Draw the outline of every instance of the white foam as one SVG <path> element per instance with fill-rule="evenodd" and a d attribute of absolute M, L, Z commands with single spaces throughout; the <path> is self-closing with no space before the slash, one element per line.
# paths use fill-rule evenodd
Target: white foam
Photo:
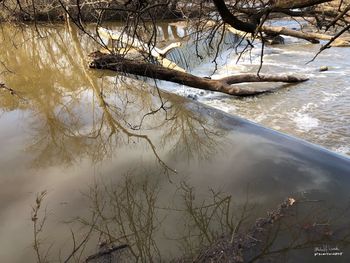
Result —
<path fill-rule="evenodd" d="M 314 103 L 308 103 L 302 107 L 301 110 L 302 111 L 307 111 L 309 110 L 318 108 L 318 104 Z"/>
<path fill-rule="evenodd" d="M 333 148 L 333 152 L 334 151 L 338 153 L 346 155 L 350 155 L 350 147 L 346 146 L 339 146 L 341 147 Z"/>
<path fill-rule="evenodd" d="M 326 91 L 322 91 L 322 93 L 326 96 L 321 100 L 324 102 L 334 101 L 340 94 L 330 93 L 324 92 Z"/>
<path fill-rule="evenodd" d="M 258 115 L 255 119 L 255 121 L 259 123 L 265 120 L 267 117 L 265 114 L 262 114 Z"/>
<path fill-rule="evenodd" d="M 304 113 L 300 113 L 298 112 L 294 118 L 291 119 L 296 123 L 296 125 L 298 128 L 299 129 L 306 132 L 319 126 L 319 120 L 316 118 L 312 117 L 308 114 Z"/>

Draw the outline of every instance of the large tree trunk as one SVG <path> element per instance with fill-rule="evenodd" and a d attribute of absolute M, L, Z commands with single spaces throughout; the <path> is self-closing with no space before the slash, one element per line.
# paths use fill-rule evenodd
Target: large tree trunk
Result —
<path fill-rule="evenodd" d="M 233 84 L 248 82 L 277 82 L 296 83 L 308 80 L 307 78 L 290 75 L 240 74 L 222 78 L 217 80 L 195 76 L 191 74 L 140 61 L 130 60 L 117 55 L 106 55 L 96 51 L 92 56 L 94 59 L 90 64 L 90 68 L 105 69 L 121 72 L 162 80 L 169 81 L 204 90 L 215 91 L 237 96 L 246 96 L 255 95 L 271 91 L 271 89 L 263 89 L 265 90 L 244 87 L 234 86 Z"/>
<path fill-rule="evenodd" d="M 323 3 L 330 2 L 333 0 L 278 0 L 280 1 L 276 1 L 276 3 L 273 7 L 273 8 L 278 9 L 292 9 L 299 8 L 310 7 L 316 5 L 322 4 Z"/>
<path fill-rule="evenodd" d="M 324 34 L 309 32 L 304 32 L 283 27 L 274 27 L 263 25 L 259 27 L 259 19 L 254 19 L 257 21 L 245 21 L 238 19 L 237 14 L 231 12 L 228 8 L 224 0 L 212 0 L 223 21 L 230 26 L 229 30 L 240 35 L 245 35 L 245 33 L 250 33 L 255 34 L 259 31 L 268 34 L 279 34 L 304 39 L 313 43 L 319 43 L 319 40 L 333 40 L 331 46 L 350 46 L 350 39 L 337 37 L 337 39 L 333 39 L 333 36 Z M 274 2 L 274 4 L 259 11 L 255 9 L 251 16 L 255 16 L 261 18 L 263 14 L 267 14 L 271 12 L 280 12 L 291 11 L 292 9 L 299 8 L 309 7 L 323 3 L 330 2 L 332 0 L 279 0 Z M 341 17 L 345 14 L 340 14 L 339 17 Z M 237 30 L 242 32 L 237 32 Z"/>

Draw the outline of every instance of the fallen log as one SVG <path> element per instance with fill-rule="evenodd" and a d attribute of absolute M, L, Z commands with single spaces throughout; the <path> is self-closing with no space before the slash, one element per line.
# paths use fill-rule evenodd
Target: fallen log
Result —
<path fill-rule="evenodd" d="M 100 69 L 104 69 L 157 79 L 159 80 L 163 80 L 185 85 L 202 90 L 220 92 L 236 96 L 250 96 L 269 92 L 273 89 L 258 89 L 247 87 L 234 86 L 233 84 L 252 82 L 275 82 L 296 83 L 308 80 L 308 78 L 299 76 L 290 75 L 246 74 L 234 75 L 218 79 L 213 79 L 200 77 L 184 72 L 167 68 L 153 64 L 148 63 L 141 61 L 130 60 L 118 55 L 104 54 L 100 52 L 95 52 L 90 55 L 94 60 L 90 63 L 90 68 Z"/>
<path fill-rule="evenodd" d="M 273 26 L 269 26 L 263 25 L 260 29 L 260 31 L 268 35 L 283 35 L 303 39 L 315 44 L 319 43 L 321 39 L 322 40 L 330 41 L 334 36 L 320 33 L 302 31 L 291 29 L 287 27 Z M 350 46 L 350 38 L 344 37 L 339 37 L 332 42 L 331 46 L 336 47 L 346 47 Z M 247 37 L 247 33 L 243 31 L 238 30 L 227 24 L 226 26 L 227 30 L 234 34 L 238 35 L 242 37 Z M 206 26 L 210 27 L 216 23 L 213 21 L 208 21 Z M 256 34 L 255 38 L 260 38 L 260 36 Z"/>
<path fill-rule="evenodd" d="M 333 37 L 333 36 L 325 34 L 310 32 L 306 32 L 290 29 L 286 27 L 280 27 L 262 26 L 261 31 L 267 34 L 273 34 L 284 35 L 293 37 L 306 40 L 311 42 L 312 43 L 319 43 L 319 40 L 325 40 L 330 41 Z M 345 47 L 350 46 L 350 42 L 348 38 L 336 38 L 332 44 L 332 46 L 339 47 Z"/>

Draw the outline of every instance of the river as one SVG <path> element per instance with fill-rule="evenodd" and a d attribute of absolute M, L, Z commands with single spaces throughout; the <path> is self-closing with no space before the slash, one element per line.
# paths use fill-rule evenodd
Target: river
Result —
<path fill-rule="evenodd" d="M 87 69 L 87 55 L 96 49 L 96 44 L 75 29 L 62 24 L 21 26 L 2 25 L 0 33 L 2 74 L 0 79 L 12 90 L 1 89 L 0 110 L 0 262 L 53 262 L 69 258 L 70 253 L 83 241 L 83 251 L 73 255 L 70 262 L 79 262 L 97 251 L 97 244 L 126 244 L 131 247 L 119 257 L 129 262 L 169 261 L 177 257 L 191 261 L 203 247 L 213 244 L 218 237 L 249 229 L 258 218 L 265 217 L 288 197 L 303 201 L 291 207 L 291 216 L 278 224 L 272 224 L 263 246 L 248 251 L 246 256 L 278 260 L 288 258 L 290 262 L 297 262 L 301 258 L 317 260 L 313 255 L 314 249 L 326 242 L 331 248 L 348 249 L 349 159 L 245 121 L 237 117 L 231 117 L 179 96 L 158 90 L 144 81 L 118 75 L 114 73 Z M 162 88 L 184 95 L 197 95 L 199 101 L 261 123 L 274 129 L 290 133 L 339 151 L 348 147 L 349 116 L 347 110 L 350 93 L 346 91 L 345 60 L 327 62 L 330 72 L 318 73 L 317 69 L 330 54 L 325 53 L 316 64 L 305 66 L 301 70 L 287 61 L 303 64 L 301 50 L 312 55 L 311 45 L 291 42 L 285 46 L 267 48 L 264 71 L 271 67 L 279 71 L 291 70 L 310 75 L 310 81 L 270 94 L 253 98 L 239 99 L 218 94 L 195 92 L 191 89 L 160 83 Z M 232 64 L 235 54 L 222 53 L 230 59 L 227 68 L 219 67 L 217 75 L 226 74 L 228 66 L 249 71 L 257 67 L 249 64 Z M 193 62 L 193 71 L 204 76 L 210 73 L 205 63 L 200 64 Z M 277 59 L 284 56 L 283 70 Z M 346 52 L 344 48 L 328 52 Z M 180 27 L 177 34 L 181 35 L 185 31 Z"/>
<path fill-rule="evenodd" d="M 327 148 L 341 154 L 350 155 L 350 81 L 348 77 L 350 68 L 350 61 L 344 58 L 349 56 L 350 52 L 348 48 L 337 47 L 325 50 L 311 63 L 309 63 L 317 53 L 324 41 L 319 44 L 312 44 L 306 41 L 285 36 L 285 43 L 280 45 L 265 45 L 262 73 L 288 73 L 306 75 L 311 79 L 307 82 L 296 85 L 291 85 L 286 89 L 282 89 L 274 93 L 250 98 L 238 98 L 226 95 L 186 88 L 179 89 L 177 85 L 165 84 L 164 88 L 181 95 L 197 99 L 201 102 L 232 114 L 237 115 L 276 130 L 298 137 Z M 191 69 L 194 74 L 201 76 L 210 76 L 215 79 L 233 74 L 247 73 L 257 73 L 260 64 L 261 44 L 257 42 L 254 49 L 244 55 L 238 60 L 239 54 L 232 46 L 239 40 L 227 38 L 230 44 L 225 45 L 224 50 L 217 59 L 218 67 L 216 71 L 213 63 L 208 58 L 203 64 L 197 61 L 195 49 L 192 45 L 188 50 L 181 51 L 189 64 L 193 63 Z M 273 24 L 278 26 L 299 27 L 299 23 L 292 21 L 278 21 Z M 320 67 L 328 67 L 328 71 L 320 72 Z M 246 47 L 244 42 L 238 52 Z M 273 84 L 263 84 L 265 85 L 279 87 Z M 248 84 L 252 85 L 259 86 L 259 84 Z"/>

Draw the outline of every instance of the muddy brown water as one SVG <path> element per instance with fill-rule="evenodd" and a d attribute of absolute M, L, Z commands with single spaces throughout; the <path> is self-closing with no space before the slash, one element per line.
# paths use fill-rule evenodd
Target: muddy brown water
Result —
<path fill-rule="evenodd" d="M 350 163 L 348 159 L 318 147 L 255 125 L 242 119 L 219 112 L 181 97 L 160 91 L 142 81 L 123 77 L 111 72 L 92 71 L 86 68 L 86 55 L 96 48 L 91 41 L 63 25 L 31 27 L 2 25 L 0 33 L 2 70 L 1 79 L 7 86 L 15 90 L 15 94 L 1 89 L 0 104 L 1 111 L 0 120 L 0 262 L 37 262 L 39 257 L 43 263 L 46 255 L 49 262 L 67 259 L 74 246 L 89 236 L 83 254 L 77 253 L 71 262 L 80 262 L 97 251 L 97 243 L 129 244 L 130 248 L 122 258 L 127 262 L 168 261 L 173 258 L 186 257 L 190 262 L 204 246 L 209 245 L 223 234 L 232 234 L 232 230 L 247 231 L 257 218 L 266 216 L 266 212 L 273 210 L 286 198 L 292 197 L 299 201 L 285 220 L 271 226 L 271 235 L 267 235 L 269 242 L 263 241 L 263 253 L 256 251 L 246 255 L 250 259 L 256 256 L 266 261 L 271 257 L 278 262 L 323 262 L 346 262 L 349 258 L 349 211 Z M 38 213 L 37 228 L 46 216 L 42 229 L 34 234 L 32 209 L 36 207 L 35 198 L 41 191 L 47 191 Z M 314 251 L 325 247 L 330 251 L 338 248 L 344 256 L 314 257 Z M 33 249 L 36 236 L 39 249 Z"/>

